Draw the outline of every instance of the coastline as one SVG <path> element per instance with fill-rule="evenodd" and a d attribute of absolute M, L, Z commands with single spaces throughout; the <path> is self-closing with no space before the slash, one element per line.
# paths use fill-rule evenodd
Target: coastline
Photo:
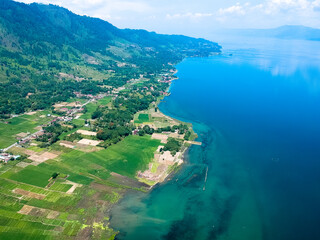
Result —
<path fill-rule="evenodd" d="M 179 151 L 180 155 L 178 159 L 180 163 L 174 164 L 172 168 L 165 172 L 165 176 L 160 179 L 160 181 L 157 181 L 150 184 L 150 181 L 147 179 L 139 177 L 139 172 L 136 178 L 140 183 L 145 184 L 149 186 L 146 190 L 138 189 L 126 189 L 124 193 L 120 197 L 116 203 L 112 204 L 108 210 L 108 214 L 107 215 L 109 219 L 112 219 L 111 211 L 115 206 L 119 205 L 126 195 L 130 192 L 135 192 L 136 190 L 140 190 L 140 192 L 144 192 L 145 194 L 149 194 L 154 188 L 160 184 L 171 180 L 174 175 L 179 171 L 185 162 L 185 160 L 192 144 L 187 141 L 184 141 L 186 145 L 182 145 Z M 173 82 L 180 79 L 176 77 L 171 80 L 166 92 L 169 94 L 159 98 L 154 107 L 158 108 L 159 113 L 163 115 L 164 117 L 173 121 L 180 124 L 184 124 L 188 125 L 188 129 L 192 131 L 192 136 L 191 140 L 193 141 L 199 137 L 195 132 L 193 128 L 193 124 L 189 122 L 182 121 L 160 111 L 159 107 L 160 103 L 164 101 L 167 97 L 171 96 L 170 95 Z M 178 72 L 177 68 L 173 73 L 169 72 L 167 73 L 174 75 Z M 154 157 L 149 164 L 156 161 L 156 157 Z M 195 142 L 195 145 L 201 145 L 201 143 Z M 116 234 L 117 236 L 120 232 L 118 230 Z M 150 168 L 150 165 L 148 170 L 151 170 L 152 166 Z M 111 228 L 115 230 L 114 226 Z M 155 156 L 157 152 L 156 150 Z"/>
<path fill-rule="evenodd" d="M 76 224 L 72 233 L 82 235 L 85 239 L 89 239 L 90 234 L 99 235 L 109 235 L 111 240 L 119 233 L 117 226 L 111 223 L 113 208 L 130 193 L 137 196 L 147 196 L 157 185 L 161 186 L 175 178 L 176 173 L 180 172 L 181 167 L 185 160 L 193 140 L 197 137 L 190 122 L 177 119 L 171 115 L 159 110 L 161 103 L 166 101 L 172 90 L 172 85 L 178 78 L 174 76 L 178 71 L 172 66 L 153 78 L 153 84 L 160 85 L 161 87 L 153 101 L 146 105 L 145 109 L 135 113 L 130 122 L 134 128 L 131 134 L 118 144 L 114 144 L 106 149 L 100 147 L 85 147 L 79 143 L 83 138 L 87 142 L 98 143 L 94 140 L 97 132 L 86 126 L 80 127 L 66 131 L 57 142 L 49 146 L 39 147 L 36 140 L 24 146 L 12 147 L 12 152 L 25 154 L 27 159 L 21 163 L 13 162 L 2 169 L 2 179 L 7 178 L 11 182 L 11 175 L 6 174 L 17 169 L 21 171 L 30 171 L 36 169 L 46 169 L 44 179 L 34 184 L 40 188 L 31 190 L 37 193 L 46 193 L 42 197 L 52 194 L 70 199 L 80 199 L 75 210 L 67 210 L 78 216 L 80 220 L 61 219 L 69 224 Z M 123 164 L 118 170 L 114 167 L 107 170 L 99 165 L 89 165 L 98 158 L 106 163 L 111 158 L 113 152 L 124 153 L 121 160 Z M 20 210 L 22 214 L 29 215 L 33 214 L 29 205 L 34 209 L 46 213 L 47 209 L 57 209 L 57 207 L 47 207 L 44 199 L 30 204 L 23 203 Z M 99 104 L 110 107 L 111 96 L 104 96 L 100 99 L 92 100 L 80 104 L 89 104 L 91 110 Z M 143 162 L 130 174 L 123 174 L 119 169 L 126 168 L 128 160 Z M 138 170 L 145 169 L 150 162 L 149 172 L 157 179 L 139 178 L 135 177 Z M 40 111 L 31 116 L 45 120 L 49 118 L 54 120 L 56 116 L 48 113 L 44 114 Z M 55 163 L 55 169 L 60 166 L 57 180 L 50 177 L 48 185 L 46 174 L 51 174 L 52 167 Z M 179 143 L 179 149 L 172 149 L 162 150 L 168 142 L 173 139 Z M 58 103 L 61 108 L 69 104 L 76 105 L 70 110 L 70 114 L 77 110 L 77 99 L 73 99 L 68 102 Z M 64 170 L 62 164 L 68 164 L 72 167 L 77 158 L 81 157 L 84 161 L 77 164 L 77 169 Z M 16 189 L 24 189 L 28 195 L 29 188 L 17 182 L 9 190 L 15 193 Z M 33 156 L 51 155 L 55 159 L 45 162 L 47 158 L 41 158 L 42 164 L 33 160 Z M 138 131 L 145 130 L 140 127 L 149 124 L 155 125 L 151 133 L 146 131 L 140 135 Z M 69 137 L 76 131 L 82 134 L 80 140 L 65 139 L 65 136 Z M 124 90 L 124 94 L 138 81 L 133 81 L 117 91 Z M 146 84 L 144 87 L 146 95 L 150 95 L 154 90 L 152 86 Z M 78 121 L 79 115 L 70 117 L 66 114 L 65 118 Z M 140 78 L 140 84 L 150 80 Z M 139 119 L 141 114 L 149 120 Z M 23 181 L 30 185 L 29 178 Z M 92 212 L 86 212 L 85 209 L 93 209 Z M 115 91 L 114 96 L 122 95 Z M 62 121 L 64 117 L 56 117 Z M 62 122 L 62 126 L 70 127 Z"/>
<path fill-rule="evenodd" d="M 184 175 L 185 166 L 188 170 L 190 158 L 188 154 L 195 154 L 190 152 L 192 144 L 188 146 L 188 147 L 184 149 L 181 156 L 183 163 L 176 168 L 169 172 L 164 180 L 153 185 L 146 191 L 142 191 L 138 192 L 129 188 L 123 195 L 119 201 L 112 206 L 110 212 L 110 228 L 114 229 L 118 233 L 116 239 L 127 239 L 126 236 L 127 233 L 123 231 L 123 227 L 127 220 L 126 216 L 128 207 L 128 203 L 130 207 L 135 207 L 139 208 L 143 203 L 137 203 L 145 199 L 149 199 L 150 196 L 157 195 L 161 192 L 165 192 L 170 189 L 173 185 L 180 184 L 186 184 L 183 179 L 180 178 L 180 174 Z M 202 134 L 202 130 L 207 133 L 208 130 L 206 125 L 204 129 L 202 124 L 199 122 L 181 118 L 174 115 L 174 113 L 168 113 L 162 108 L 161 113 L 167 117 L 181 123 L 187 123 L 192 129 L 195 133 L 194 129 L 198 128 L 197 133 L 201 134 L 201 136 L 197 134 L 194 140 L 203 140 L 203 146 L 207 146 L 206 139 Z M 206 190 L 206 181 L 200 186 L 201 192 Z M 130 219 L 137 216 L 133 213 L 133 214 L 129 213 L 128 218 Z M 185 178 L 193 181 L 194 173 L 190 176 Z M 161 101 L 158 102 L 157 107 L 165 100 L 165 96 Z M 147 235 L 150 233 L 146 233 L 146 236 L 152 237 L 152 235 Z M 170 87 L 173 86 L 171 82 Z M 130 222 L 135 220 L 129 220 Z M 140 234 L 139 237 L 143 237 Z M 128 239 L 133 239 L 129 237 Z M 208 168 L 205 169 L 208 171 Z M 178 80 L 178 78 L 174 80 Z"/>
<path fill-rule="evenodd" d="M 170 134 L 167 133 L 160 136 L 155 137 L 152 134 L 152 138 L 158 139 L 157 138 L 161 139 L 161 143 L 166 143 L 167 141 L 166 136 L 179 140 L 183 140 L 179 150 L 174 156 L 172 155 L 175 159 L 171 159 L 169 155 L 162 158 L 163 161 L 159 160 L 161 152 L 158 148 L 154 155 L 154 157 L 149 165 L 149 167 L 146 171 L 142 172 L 139 171 L 137 176 L 140 182 L 146 183 L 150 186 L 149 191 L 156 185 L 167 180 L 172 173 L 176 173 L 180 169 L 182 164 L 184 163 L 185 155 L 189 149 L 193 144 L 198 145 L 202 144 L 194 141 L 198 136 L 194 131 L 192 123 L 179 120 L 172 117 L 168 115 L 163 113 L 159 108 L 160 103 L 164 101 L 166 97 L 169 97 L 171 93 L 171 89 L 174 82 L 179 79 L 175 74 L 179 71 L 175 68 L 174 72 L 169 71 L 165 74 L 169 74 L 170 82 L 165 95 L 159 99 L 153 107 L 159 109 L 158 114 L 164 115 L 162 116 L 175 124 L 182 124 L 188 126 L 188 130 L 186 130 L 191 132 L 190 139 L 186 140 L 183 139 L 183 134 L 182 137 L 176 134 L 174 137 Z M 168 168 L 154 174 L 151 173 L 153 168 L 155 164 L 162 164 L 163 167 L 167 166 Z M 161 137 L 165 137 L 165 139 L 161 138 Z M 149 111 L 152 107 L 148 109 Z M 166 154 L 164 153 L 162 156 Z"/>

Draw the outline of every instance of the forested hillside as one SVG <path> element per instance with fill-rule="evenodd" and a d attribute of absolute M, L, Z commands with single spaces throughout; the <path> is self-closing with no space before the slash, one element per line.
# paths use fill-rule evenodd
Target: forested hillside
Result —
<path fill-rule="evenodd" d="M 0 5 L 0 60 L 1 64 L 0 73 L 0 118 L 10 117 L 10 114 L 18 114 L 31 110 L 48 108 L 55 102 L 64 101 L 73 96 L 75 90 L 88 94 L 94 94 L 107 91 L 104 85 L 116 87 L 121 86 L 131 79 L 158 73 L 165 69 L 172 68 L 173 64 L 188 56 L 206 56 L 214 52 L 220 51 L 220 47 L 215 43 L 206 40 L 174 35 L 162 35 L 142 30 L 119 29 L 105 21 L 98 19 L 74 14 L 68 10 L 54 5 L 31 4 L 29 5 L 8 0 L 1 0 Z"/>

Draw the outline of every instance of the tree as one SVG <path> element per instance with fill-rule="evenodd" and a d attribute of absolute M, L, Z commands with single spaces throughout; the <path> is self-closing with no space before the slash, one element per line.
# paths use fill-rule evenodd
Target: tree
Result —
<path fill-rule="evenodd" d="M 100 110 L 98 109 L 92 113 L 92 119 L 96 119 L 101 117 L 103 114 L 104 113 Z"/>
<path fill-rule="evenodd" d="M 56 179 L 58 177 L 59 173 L 55 172 L 54 172 L 51 177 L 53 178 L 51 179 Z"/>
<path fill-rule="evenodd" d="M 173 138 L 169 138 L 166 144 L 163 149 L 165 151 L 170 151 L 172 155 L 176 155 L 174 154 L 179 151 L 181 146 L 181 143 L 177 140 Z"/>
<path fill-rule="evenodd" d="M 140 137 L 141 136 L 144 136 L 145 135 L 145 131 L 142 129 L 140 129 L 138 133 Z"/>
<path fill-rule="evenodd" d="M 184 140 L 189 140 L 191 135 L 191 133 L 192 132 L 188 131 L 185 133 Z"/>
<path fill-rule="evenodd" d="M 145 125 L 143 128 L 143 130 L 144 130 L 146 134 L 150 134 L 150 135 L 154 133 L 154 129 L 152 127 L 151 129 L 149 125 Z"/>

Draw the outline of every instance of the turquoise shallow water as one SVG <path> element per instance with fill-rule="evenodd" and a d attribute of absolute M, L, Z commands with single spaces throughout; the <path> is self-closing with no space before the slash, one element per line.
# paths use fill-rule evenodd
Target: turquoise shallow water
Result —
<path fill-rule="evenodd" d="M 111 226 L 121 231 L 118 239 L 237 239 L 242 240 L 277 239 L 320 239 L 320 231 L 318 227 L 320 220 L 320 58 L 317 54 L 320 49 L 320 42 L 253 39 L 241 39 L 229 41 L 223 39 L 224 53 L 220 56 L 187 59 L 177 66 L 179 79 L 171 87 L 172 94 L 160 106 L 161 111 L 173 117 L 193 123 L 203 145 L 191 147 L 181 170 L 170 180 L 158 186 L 149 193 L 129 193 L 112 211 Z"/>

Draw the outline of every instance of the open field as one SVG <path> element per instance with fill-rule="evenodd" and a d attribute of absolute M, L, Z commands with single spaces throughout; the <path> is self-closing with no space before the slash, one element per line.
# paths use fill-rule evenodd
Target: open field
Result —
<path fill-rule="evenodd" d="M 82 157 L 88 161 L 93 162 L 102 166 L 113 172 L 119 173 L 119 174 L 131 177 L 135 177 L 137 171 L 142 169 L 146 169 L 148 164 L 153 158 L 154 153 L 160 144 L 160 141 L 151 139 L 150 136 L 138 137 L 140 136 L 129 136 L 119 143 L 108 148 L 108 149 L 86 154 Z"/>
<path fill-rule="evenodd" d="M 76 132 L 81 134 L 84 135 L 91 136 L 95 136 L 98 134 L 95 132 L 84 130 L 80 130 L 82 129 L 76 131 Z"/>
<path fill-rule="evenodd" d="M 144 185 L 135 179 L 137 171 L 149 168 L 148 164 L 152 161 L 154 153 L 160 144 L 160 140 L 155 140 L 148 136 L 141 137 L 137 136 L 129 136 L 122 141 L 106 149 L 89 153 L 63 147 L 56 143 L 48 149 L 43 149 L 43 152 L 56 150 L 62 154 L 54 159 L 50 159 L 36 166 L 31 165 L 20 167 L 11 164 L 1 167 L 0 184 L 0 200 L 2 204 L 0 208 L 0 239 L 68 239 L 84 232 L 104 237 L 104 239 L 108 239 L 116 233 L 105 225 L 105 217 L 110 206 L 118 201 L 126 188 L 140 189 Z M 50 180 L 53 173 L 59 173 L 58 178 L 54 180 Z"/>
<path fill-rule="evenodd" d="M 64 183 L 59 182 L 61 181 L 56 181 L 50 188 L 50 190 L 53 190 L 63 192 L 67 192 L 72 186 L 72 185 Z"/>
<path fill-rule="evenodd" d="M 83 104 L 87 101 L 89 100 L 82 98 L 71 98 L 67 100 L 68 103 L 77 102 L 79 102 Z"/>
<path fill-rule="evenodd" d="M 81 140 L 77 142 L 80 144 L 82 144 L 92 146 L 97 146 L 101 141 L 86 139 L 81 139 Z"/>
<path fill-rule="evenodd" d="M 115 232 L 108 227 L 104 216 L 108 216 L 109 208 L 120 199 L 127 188 L 145 191 L 149 186 L 136 180 L 137 172 L 148 169 L 148 164 L 154 159 L 154 153 L 161 143 L 159 139 L 153 139 L 149 136 L 129 136 L 120 142 L 105 149 L 90 145 L 96 145 L 100 141 L 94 141 L 96 133 L 89 131 L 90 127 L 84 127 L 84 120 L 89 119 L 99 105 L 107 105 L 111 100 L 110 96 L 87 105 L 87 112 L 74 121 L 78 121 L 80 128 L 76 128 L 61 135 L 60 139 L 69 134 L 78 131 L 87 137 L 78 142 L 59 141 L 46 148 L 42 148 L 34 142 L 31 146 L 25 148 L 21 147 L 12 148 L 13 152 L 30 156 L 21 162 L 11 162 L 6 165 L 0 165 L 0 200 L 2 204 L 0 208 L 0 239 L 69 239 L 79 236 L 89 235 L 99 239 L 108 239 L 115 236 Z M 48 112 L 43 111 L 13 118 L 8 124 L 0 123 L 0 141 L 0 148 L 14 143 L 16 135 L 25 136 L 27 132 L 36 132 L 34 128 L 49 121 Z M 152 116 L 148 113 L 144 113 L 137 117 L 140 122 L 150 121 Z M 55 172 L 59 175 L 55 179 L 51 179 Z M 70 144 L 69 148 L 59 144 L 62 144 Z M 153 171 L 157 171 L 156 164 Z"/>
<path fill-rule="evenodd" d="M 159 110 L 155 111 L 155 108 L 150 108 L 150 109 L 142 111 L 134 115 L 134 123 L 138 124 L 138 125 L 142 126 L 146 124 L 155 129 L 169 126 L 178 125 L 182 122 L 175 119 L 169 117 L 160 112 Z"/>
<path fill-rule="evenodd" d="M 37 131 L 35 128 L 40 125 L 48 122 L 51 118 L 46 116 L 46 115 L 51 112 L 47 111 L 40 111 L 35 114 L 31 115 L 27 115 L 27 114 L 12 118 L 7 120 L 8 124 L 1 122 L 0 123 L 0 149 L 3 148 L 7 147 L 16 142 L 16 135 L 22 133 L 33 133 Z M 45 115 L 45 117 L 39 117 L 43 115 Z"/>
<path fill-rule="evenodd" d="M 139 113 L 138 118 L 139 119 L 135 120 L 135 123 L 140 123 L 149 122 L 150 120 L 149 115 L 147 114 L 140 114 Z"/>
<path fill-rule="evenodd" d="M 104 98 L 103 98 L 97 101 L 89 103 L 86 106 L 87 112 L 82 115 L 81 115 L 79 119 L 83 119 L 83 120 L 87 119 L 91 119 L 91 117 L 92 113 L 96 110 L 98 106 L 102 105 L 106 105 L 111 101 L 111 97 L 106 97 Z"/>
<path fill-rule="evenodd" d="M 47 181 L 51 178 L 52 172 L 41 170 L 36 166 L 34 166 L 30 165 L 17 172 L 13 173 L 8 171 L 4 175 L 4 177 L 6 177 L 9 179 L 28 184 L 40 187 L 46 187 L 49 182 Z"/>
<path fill-rule="evenodd" d="M 98 103 L 98 105 L 106 105 L 111 102 L 111 97 L 105 97 L 97 101 Z"/>

